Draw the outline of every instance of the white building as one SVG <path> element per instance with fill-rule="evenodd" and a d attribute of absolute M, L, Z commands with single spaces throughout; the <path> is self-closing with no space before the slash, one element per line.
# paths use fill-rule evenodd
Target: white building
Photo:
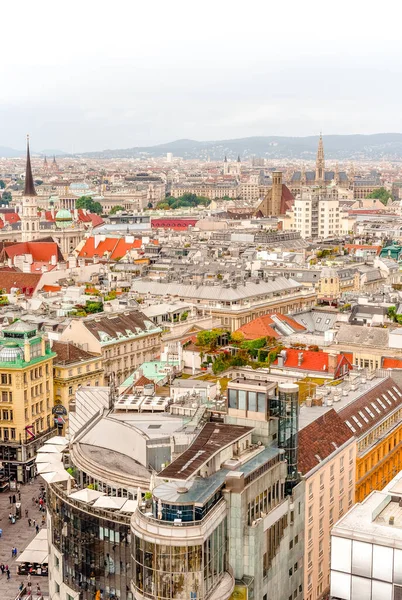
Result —
<path fill-rule="evenodd" d="M 362 502 L 356 505 L 336 524 L 331 533 L 331 600 L 397 600 L 402 598 L 402 471 L 380 492 L 375 490 Z"/>
<path fill-rule="evenodd" d="M 298 231 L 303 238 L 319 238 L 323 239 L 335 236 L 343 235 L 348 232 L 347 225 L 347 221 L 341 211 L 339 200 L 318 189 L 302 192 L 301 196 L 296 198 L 292 209 L 288 211 L 282 221 L 284 230 Z"/>

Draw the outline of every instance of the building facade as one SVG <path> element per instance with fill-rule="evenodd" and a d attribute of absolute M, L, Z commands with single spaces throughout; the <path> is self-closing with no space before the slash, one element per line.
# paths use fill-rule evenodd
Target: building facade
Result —
<path fill-rule="evenodd" d="M 21 482 L 25 482 L 35 475 L 34 459 L 38 449 L 48 437 L 54 433 L 53 400 L 53 360 L 55 355 L 45 341 L 44 337 L 38 334 L 35 327 L 21 321 L 17 321 L 3 329 L 0 341 L 0 390 L 2 403 L 0 414 L 0 459 L 3 463 L 6 476 Z"/>
<path fill-rule="evenodd" d="M 77 343 L 83 350 L 102 356 L 104 375 L 107 380 L 112 374 L 117 384 L 121 383 L 144 362 L 151 360 L 159 354 L 162 329 L 157 326 L 138 310 L 129 310 L 123 312 L 98 315 L 82 318 L 74 318 L 61 335 L 61 341 L 68 341 Z"/>

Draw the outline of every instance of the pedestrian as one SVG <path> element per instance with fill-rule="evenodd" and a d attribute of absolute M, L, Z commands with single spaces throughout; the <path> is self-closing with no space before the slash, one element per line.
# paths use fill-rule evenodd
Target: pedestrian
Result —
<path fill-rule="evenodd" d="M 21 493 L 22 492 L 18 491 L 18 496 L 19 502 L 21 499 Z"/>
<path fill-rule="evenodd" d="M 34 528 L 36 526 L 36 522 L 35 517 L 32 521 Z"/>
<path fill-rule="evenodd" d="M 31 581 L 31 574 L 32 573 L 28 572 L 27 581 L 28 579 L 28 584 L 30 587 Z"/>
<path fill-rule="evenodd" d="M 36 528 L 36 532 L 38 535 L 39 531 L 39 526 L 37 523 Z"/>
<path fill-rule="evenodd" d="M 28 518 L 28 513 L 29 515 L 28 510 L 29 509 L 26 509 L 25 512 L 25 517 Z"/>
<path fill-rule="evenodd" d="M 12 504 L 12 494 L 11 496 L 10 494 L 9 499 L 10 504 Z"/>
<path fill-rule="evenodd" d="M 3 530 L 0 528 L 0 539 L 2 536 Z"/>
<path fill-rule="evenodd" d="M 9 513 L 9 520 L 11 524 L 12 518 L 12 513 Z"/>
<path fill-rule="evenodd" d="M 12 549 L 12 559 L 14 556 L 14 546 Z"/>
<path fill-rule="evenodd" d="M 10 571 L 8 568 L 6 571 L 7 575 L 7 578 L 9 581 L 10 577 Z"/>
<path fill-rule="evenodd" d="M 9 567 L 8 568 L 8 564 L 6 564 L 5 567 L 5 571 L 7 571 Z"/>
<path fill-rule="evenodd" d="M 32 519 L 28 518 L 28 526 L 31 527 L 31 520 Z"/>
<path fill-rule="evenodd" d="M 43 516 L 42 519 L 42 523 L 41 523 L 43 527 L 45 524 L 45 516 Z M 0 530 L 0 539 L 1 537 L 1 528 Z"/>
<path fill-rule="evenodd" d="M 39 596 L 41 589 L 40 591 L 40 586 L 38 582 L 37 585 L 37 593 Z"/>
<path fill-rule="evenodd" d="M 5 567 L 3 563 L 0 564 L 0 569 L 2 573 L 3 575 L 4 573 Z"/>
<path fill-rule="evenodd" d="M 21 593 L 24 588 L 24 585 L 22 581 L 19 587 L 19 590 Z"/>
<path fill-rule="evenodd" d="M 16 502 L 16 497 L 14 493 L 13 498 L 13 504 L 17 503 Z"/>

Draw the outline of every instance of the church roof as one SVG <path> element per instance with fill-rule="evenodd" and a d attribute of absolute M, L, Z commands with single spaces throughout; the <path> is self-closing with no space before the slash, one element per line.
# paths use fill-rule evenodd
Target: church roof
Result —
<path fill-rule="evenodd" d="M 36 196 L 37 194 L 35 189 L 33 177 L 32 172 L 30 156 L 29 141 L 29 137 L 27 140 L 27 151 L 26 168 L 25 181 L 24 196 Z"/>

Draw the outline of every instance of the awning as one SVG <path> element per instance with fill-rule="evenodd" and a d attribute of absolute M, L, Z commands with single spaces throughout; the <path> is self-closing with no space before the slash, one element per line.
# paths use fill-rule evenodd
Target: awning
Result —
<path fill-rule="evenodd" d="M 43 454 L 38 454 L 35 459 L 36 464 L 53 462 L 56 463 L 62 463 L 62 455 L 59 453 L 41 453 Z"/>
<path fill-rule="evenodd" d="M 63 446 L 67 446 L 69 442 L 68 441 L 65 437 L 61 436 L 55 436 L 51 438 L 44 442 L 46 444 L 59 445 Z"/>
<path fill-rule="evenodd" d="M 65 470 L 63 464 L 61 463 L 52 462 L 48 463 L 38 463 L 36 469 L 38 474 L 48 473 L 53 472 L 62 472 Z"/>
<path fill-rule="evenodd" d="M 93 489 L 86 488 L 81 490 L 73 492 L 74 493 L 69 494 L 69 497 L 76 500 L 88 503 L 93 501 L 105 495 L 104 493 Z"/>
<path fill-rule="evenodd" d="M 135 500 L 127 500 L 120 510 L 120 512 L 133 513 L 136 511 L 138 504 L 139 503 Z"/>
<path fill-rule="evenodd" d="M 16 559 L 16 563 L 32 563 L 43 564 L 48 562 L 48 550 L 29 550 L 28 548 L 22 552 Z"/>
<path fill-rule="evenodd" d="M 37 452 L 40 453 L 61 453 L 64 448 L 65 447 L 51 444 L 45 444 L 40 448 L 39 448 Z"/>
<path fill-rule="evenodd" d="M 117 497 L 106 496 L 102 496 L 96 500 L 93 506 L 100 508 L 113 509 L 121 509 L 123 505 L 127 502 L 127 498 Z"/>
<path fill-rule="evenodd" d="M 66 481 L 73 479 L 73 478 L 67 471 L 63 470 L 64 471 L 56 471 L 45 473 L 41 475 L 44 480 L 48 483 L 56 483 Z"/>

